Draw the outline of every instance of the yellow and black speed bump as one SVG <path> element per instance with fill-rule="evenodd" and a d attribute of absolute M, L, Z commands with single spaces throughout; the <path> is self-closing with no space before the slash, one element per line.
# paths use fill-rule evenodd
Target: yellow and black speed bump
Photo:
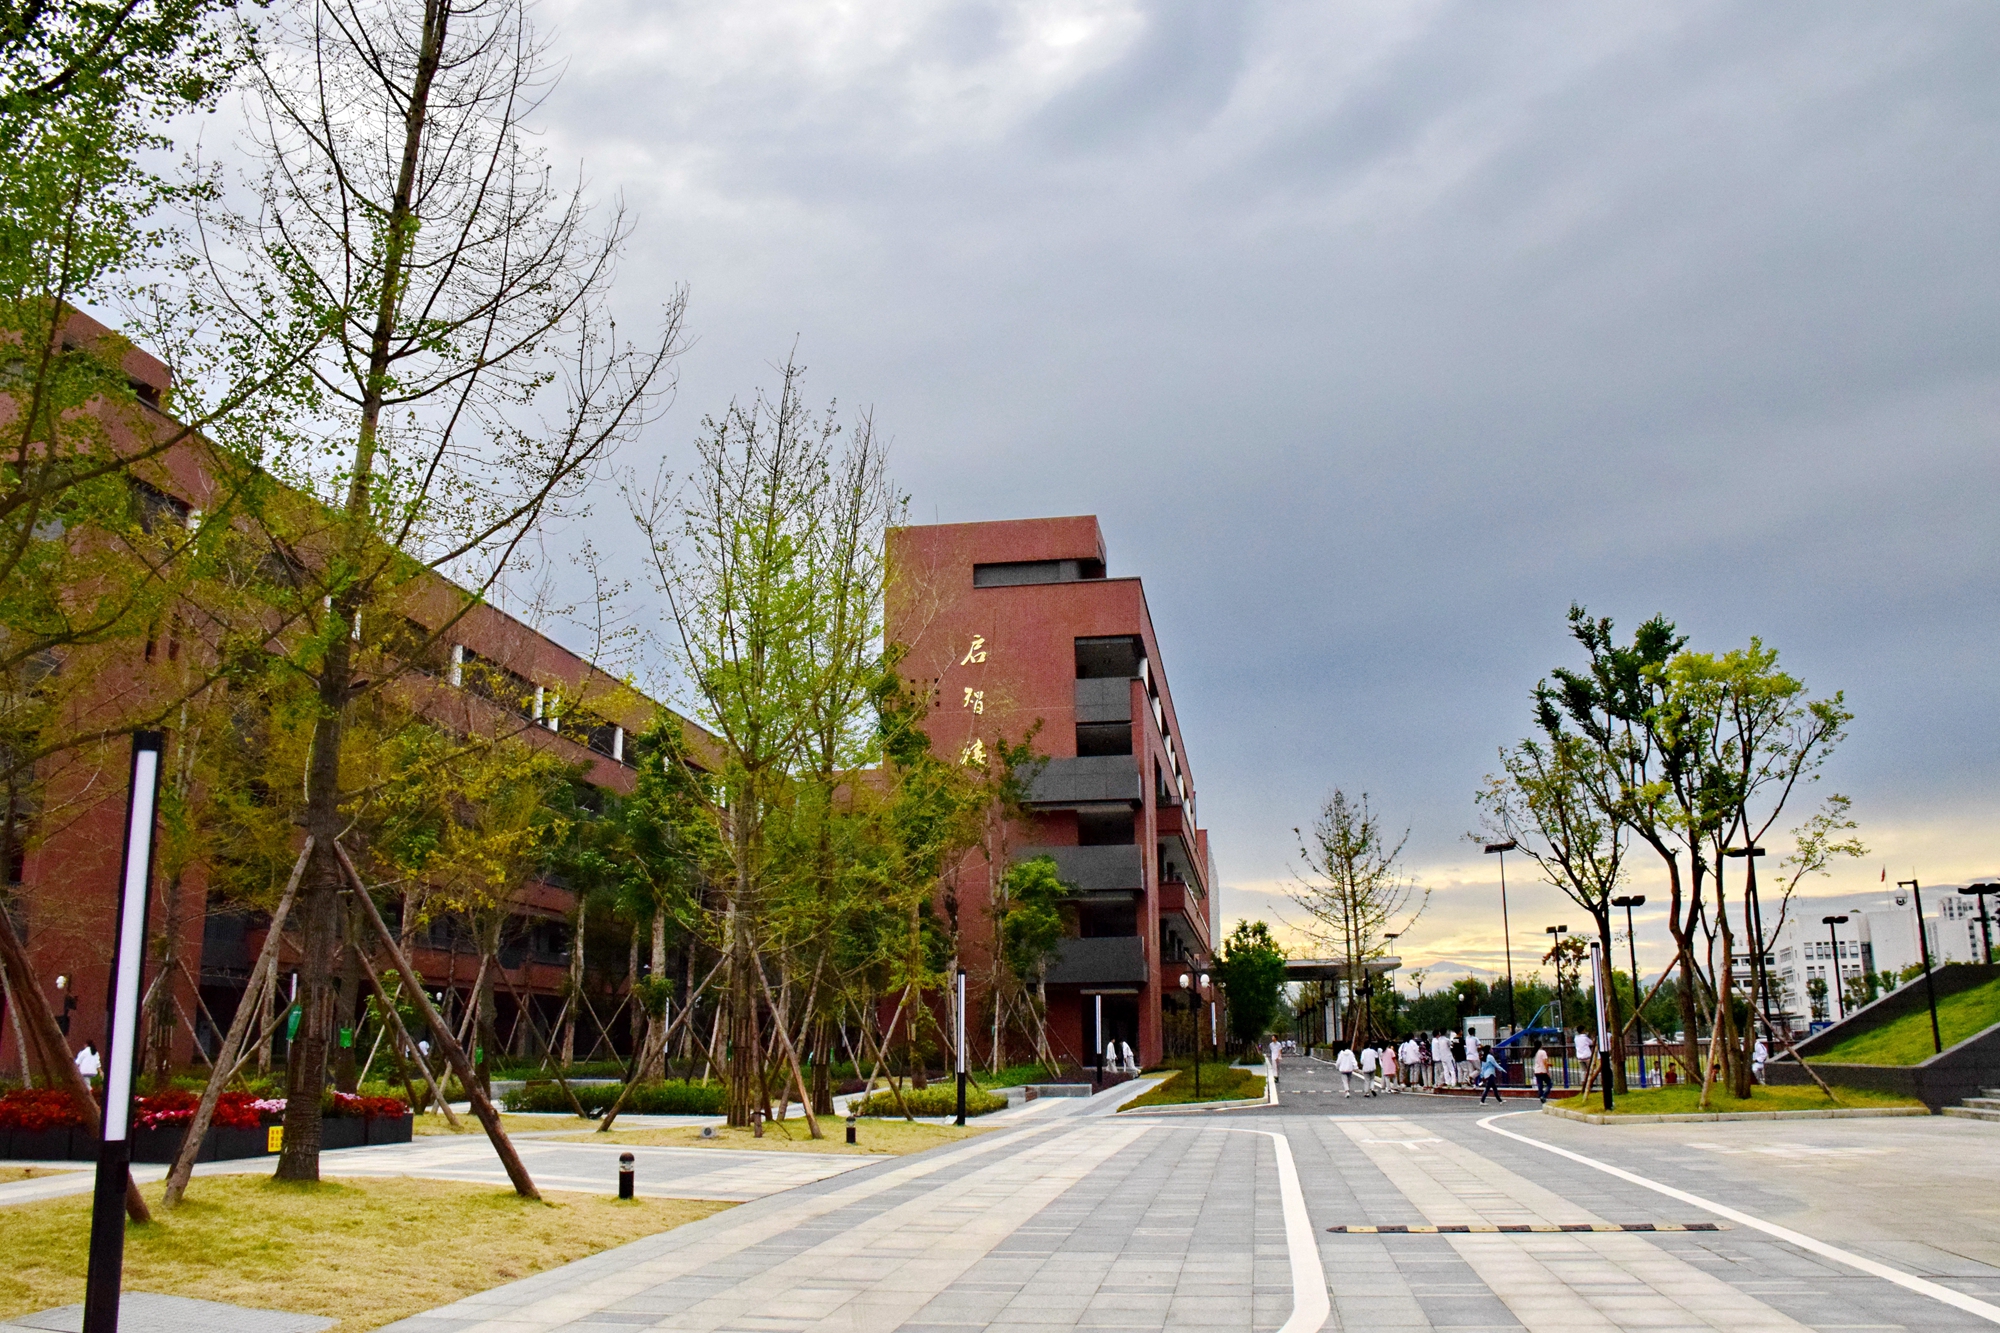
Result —
<path fill-rule="evenodd" d="M 1329 1232 L 1341 1234 L 1459 1234 L 1524 1233 L 1711 1232 L 1726 1229 L 1723 1224 L 1708 1222 L 1680 1223 L 1656 1223 L 1493 1224 L 1336 1225 L 1328 1228 Z"/>

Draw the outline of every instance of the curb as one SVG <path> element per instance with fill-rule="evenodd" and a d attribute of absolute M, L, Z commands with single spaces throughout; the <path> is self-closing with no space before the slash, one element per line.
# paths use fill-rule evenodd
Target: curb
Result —
<path fill-rule="evenodd" d="M 1266 1106 L 1270 1104 L 1265 1097 L 1227 1101 L 1143 1107 L 1132 1108 L 1129 1113 L 1136 1115 L 1167 1114 L 1188 1114 L 1212 1111 Z M 1122 1107 L 1119 1114 L 1128 1114 Z"/>
<path fill-rule="evenodd" d="M 1597 1125 L 1738 1121 L 1874 1118 L 1928 1116 L 1932 1113 L 1925 1107 L 1852 1108 L 1810 1110 L 1654 1114 L 1650 1115 L 1589 1114 L 1552 1106 L 1542 1107 L 1542 1113 L 1567 1120 Z"/>

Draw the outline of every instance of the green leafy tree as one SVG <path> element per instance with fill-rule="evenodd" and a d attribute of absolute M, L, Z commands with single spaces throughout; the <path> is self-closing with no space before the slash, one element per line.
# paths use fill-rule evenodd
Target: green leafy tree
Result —
<path fill-rule="evenodd" d="M 1356 802 L 1336 788 L 1326 800 L 1308 835 L 1295 828 L 1303 870 L 1288 896 L 1311 917 L 1310 931 L 1343 961 L 1350 997 L 1373 993 L 1367 964 L 1388 954 L 1390 935 L 1405 934 L 1422 913 L 1429 890 L 1418 891 L 1397 864 L 1409 834 L 1391 835 L 1364 795 Z M 1353 1009 L 1363 1020 L 1352 1025 L 1350 1040 L 1357 1047 L 1368 1039 L 1372 1005 L 1356 1004 Z M 1404 919 L 1394 932 L 1390 928 L 1399 916 Z"/>
<path fill-rule="evenodd" d="M 1216 977 L 1228 999 L 1229 1022 L 1232 1035 L 1239 1044 L 1256 1043 L 1270 1032 L 1283 1010 L 1286 955 L 1273 938 L 1267 924 L 1262 921 L 1239 921 L 1224 943 L 1216 965 Z"/>

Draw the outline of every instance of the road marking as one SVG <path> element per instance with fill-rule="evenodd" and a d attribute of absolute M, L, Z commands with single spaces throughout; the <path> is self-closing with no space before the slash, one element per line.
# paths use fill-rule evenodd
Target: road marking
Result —
<path fill-rule="evenodd" d="M 1277 1132 L 1243 1128 L 1215 1126 L 1228 1132 L 1259 1134 L 1273 1142 L 1294 1293 L 1293 1312 L 1277 1333 L 1317 1333 L 1331 1313 L 1328 1286 L 1318 1250 L 1318 1241 L 1309 1218 L 1300 1181 L 1287 1137 Z"/>
<path fill-rule="evenodd" d="M 1696 1195 L 1572 1151 L 1501 1128 L 1495 1120 L 1534 1112 L 1511 1112 L 1485 1117 L 1478 1122 L 1480 1127 L 1513 1140 L 1565 1158 L 1793 1244 L 1802 1248 L 2000 1325 L 2000 1308 L 1961 1292 Z"/>
<path fill-rule="evenodd" d="M 1334 1234 L 1426 1234 L 1549 1233 L 1705 1232 L 1725 1230 L 1724 1224 L 1709 1222 L 1683 1223 L 1597 1223 L 1472 1224 L 1425 1224 L 1335 1225 L 1326 1229 Z"/>

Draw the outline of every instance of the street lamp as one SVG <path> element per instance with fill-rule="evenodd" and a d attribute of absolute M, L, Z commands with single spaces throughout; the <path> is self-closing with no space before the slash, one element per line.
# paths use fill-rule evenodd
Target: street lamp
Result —
<path fill-rule="evenodd" d="M 1200 1101 L 1200 1065 L 1201 1047 L 1198 1015 L 1199 999 L 1191 993 L 1188 998 L 1190 1015 L 1194 1019 L 1195 1039 L 1193 1057 L 1195 1098 Z M 1178 981 L 1183 991 L 1193 992 L 1194 980 L 1190 974 L 1182 973 Z M 1205 986 L 1207 979 L 1205 973 L 1201 980 Z"/>
<path fill-rule="evenodd" d="M 1606 1021 L 1606 995 L 1610 971 L 1608 958 L 1601 955 L 1600 942 L 1594 939 L 1590 941 L 1590 956 L 1595 980 L 1597 1040 L 1596 1055 L 1598 1074 L 1605 1112 L 1614 1111 L 1613 1076 L 1608 1064 L 1608 1033 Z"/>
<path fill-rule="evenodd" d="M 1842 1020 L 1846 1017 L 1844 999 L 1841 986 L 1837 934 L 1834 928 L 1839 924 L 1846 924 L 1850 919 L 1847 914 L 1829 915 L 1822 918 L 1822 923 L 1828 926 L 1831 951 L 1831 982 L 1830 989 L 1834 992 L 1839 1008 L 1839 1013 Z"/>
<path fill-rule="evenodd" d="M 1923 967 L 1934 1042 L 1934 1053 L 1942 1053 L 1941 1035 L 1937 1016 L 1935 990 L 1927 938 L 1924 927 L 1920 885 L 1916 879 L 1910 881 L 1898 881 L 1898 887 L 1908 886 L 1912 890 L 1917 920 L 1917 931 Z"/>
<path fill-rule="evenodd" d="M 1724 851 L 1727 858 L 1746 859 L 1745 923 L 1752 935 L 1754 947 L 1752 962 L 1752 980 L 1761 1000 L 1766 1027 L 1771 1028 L 1770 992 L 1765 964 L 1765 941 L 1761 925 L 1761 909 L 1757 893 L 1756 859 L 1765 855 L 1766 849 L 1750 844 L 1742 848 L 1734 848 Z"/>
<path fill-rule="evenodd" d="M 1992 942 L 1988 915 L 1985 900 L 1988 895 L 2000 895 L 2000 883 L 1986 882 L 1972 884 L 1958 890 L 1961 895 L 1977 896 L 1979 903 L 1982 939 L 1982 961 L 1988 964 L 1992 963 Z"/>
<path fill-rule="evenodd" d="M 1511 1036 L 1516 1027 L 1516 1014 L 1514 1004 L 1514 979 L 1511 963 L 1511 934 L 1509 925 L 1504 868 L 1504 853 L 1517 848 L 1517 842 L 1511 839 L 1500 843 L 1484 845 L 1484 853 L 1500 855 L 1501 896 L 1503 913 L 1503 947 L 1505 952 L 1508 987 L 1508 1028 Z"/>
<path fill-rule="evenodd" d="M 1613 906 L 1624 908 L 1628 919 L 1628 955 L 1630 959 L 1631 975 L 1635 998 L 1634 1031 L 1638 1034 L 1640 1046 L 1639 1065 L 1640 1085 L 1643 1089 L 1647 1086 L 1643 1052 L 1644 1042 L 1644 1026 L 1638 1012 L 1641 999 L 1639 975 L 1637 971 L 1635 933 L 1632 914 L 1633 908 L 1645 905 L 1646 899 L 1644 895 L 1628 895 L 1613 898 L 1611 902 Z"/>

